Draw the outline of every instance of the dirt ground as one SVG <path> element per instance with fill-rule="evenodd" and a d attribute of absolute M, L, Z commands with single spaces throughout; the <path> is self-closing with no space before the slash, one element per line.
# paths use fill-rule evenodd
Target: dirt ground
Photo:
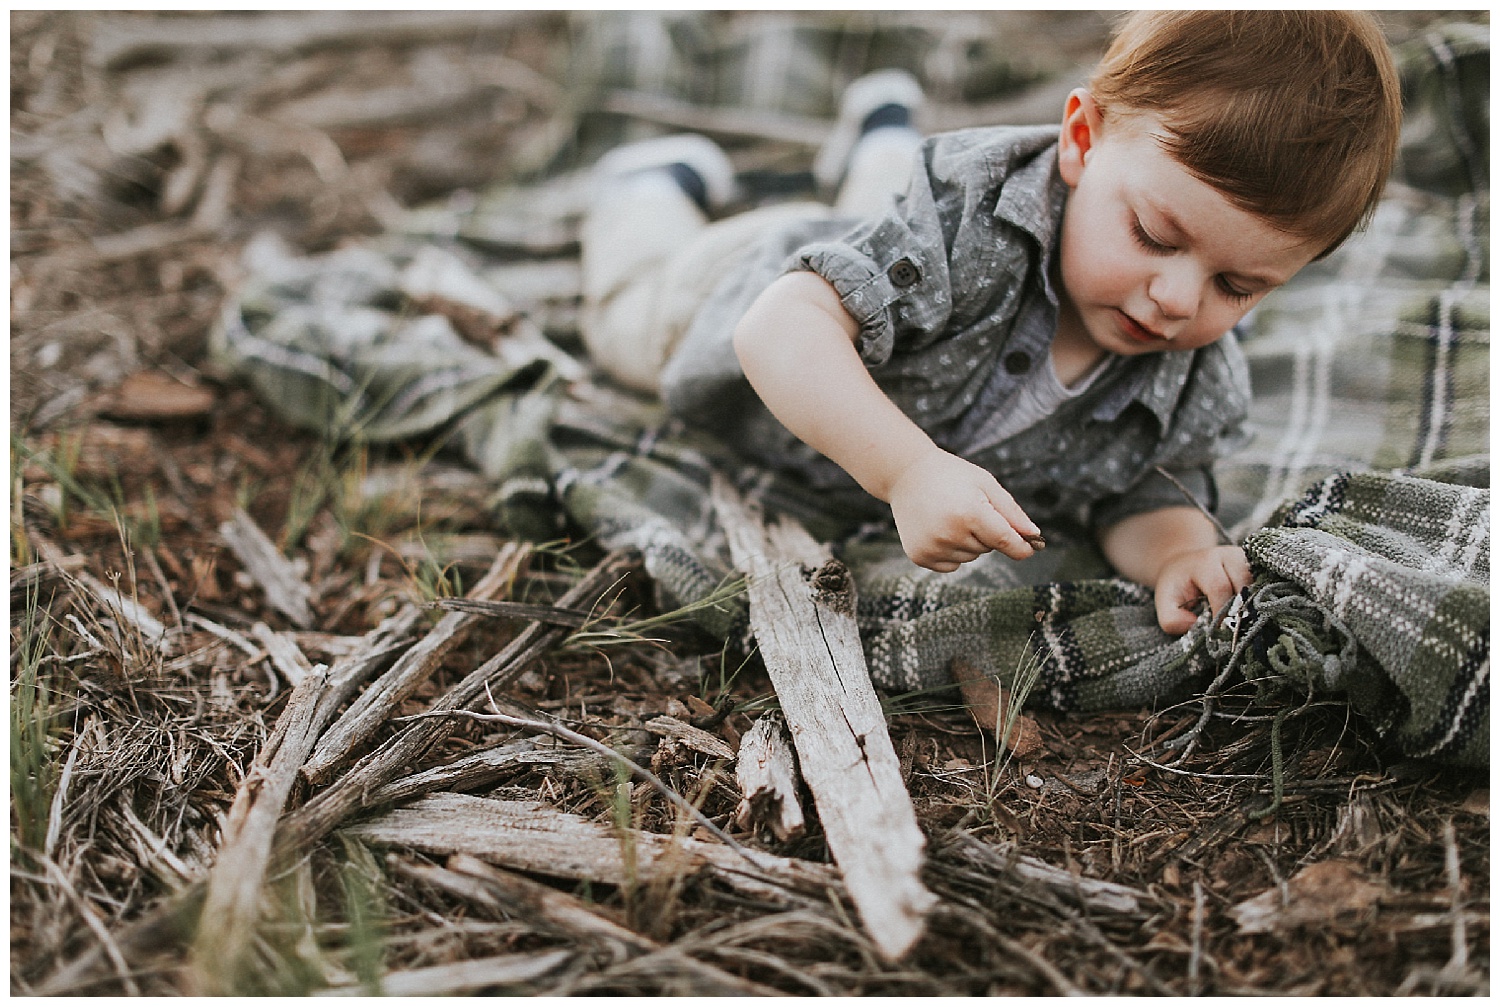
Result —
<path fill-rule="evenodd" d="M 467 199 L 490 185 L 566 164 L 584 118 L 568 57 L 581 23 L 559 14 L 168 15 L 14 12 L 11 16 L 11 993 L 20 995 L 352 992 L 881 995 L 1090 994 L 1488 994 L 1489 779 L 1397 758 L 1341 703 L 1322 702 L 1291 711 L 1273 738 L 1273 711 L 1232 693 L 1187 755 L 1162 744 L 1198 718 L 1200 704 L 1090 716 L 1037 713 L 1038 747 L 998 757 L 964 710 L 939 703 L 891 705 L 889 727 L 929 850 L 924 882 L 939 898 L 917 947 L 895 964 L 876 955 L 836 878 L 796 891 L 751 891 L 689 861 L 659 875 L 587 878 L 360 836 L 348 828 L 382 808 L 357 807 L 317 828 L 296 814 L 336 785 L 290 781 L 254 925 L 210 944 L 200 914 L 207 879 L 258 790 L 273 787 L 275 746 L 290 744 L 295 675 L 342 660 L 405 605 L 471 589 L 499 553 L 513 556 L 505 599 L 550 604 L 603 558 L 586 543 L 514 544 L 497 524 L 483 480 L 420 443 L 396 449 L 335 449 L 282 423 L 206 360 L 207 341 L 249 236 L 269 227 L 306 252 L 377 235 L 400 208 Z M 818 823 L 788 840 L 734 824 L 740 795 L 730 760 L 645 726 L 667 716 L 734 748 L 775 697 L 762 667 L 677 623 L 638 628 L 653 613 L 649 583 L 633 569 L 604 598 L 590 636 L 507 618 L 475 619 L 395 712 L 414 715 L 527 632 L 543 642 L 497 697 L 503 710 L 560 724 L 631 753 L 742 844 L 819 866 L 830 860 Z M 708 838 L 655 789 L 568 745 L 443 790 L 530 801 L 613 829 L 629 847 L 633 831 Z M 963 23 L 1027 50 L 1040 77 L 1089 60 L 1104 37 L 1099 16 L 999 14 Z M 240 514 L 264 532 L 308 587 L 309 619 L 293 619 L 220 530 Z M 466 720 L 405 768 L 411 774 L 497 748 L 528 732 Z M 975 99 L 951 79 L 936 95 L 955 122 L 968 102 L 1020 102 L 1002 90 Z M 391 721 L 356 751 L 377 751 L 411 723 Z M 1393 35 L 1445 16 L 1428 12 L 1390 17 Z M 1285 773 L 1274 803 L 1273 740 Z M 422 608 L 419 636 L 442 614 Z M 568 329 L 566 305 L 547 331 Z"/>

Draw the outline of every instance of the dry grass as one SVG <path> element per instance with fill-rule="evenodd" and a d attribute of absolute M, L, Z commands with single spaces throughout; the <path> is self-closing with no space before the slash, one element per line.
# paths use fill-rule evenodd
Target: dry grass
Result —
<path fill-rule="evenodd" d="M 1086 717 L 1037 714 L 1042 750 L 998 761 L 963 711 L 920 696 L 900 702 L 890 727 L 930 849 L 925 881 L 940 899 L 925 937 L 902 963 L 881 962 L 835 880 L 748 886 L 694 857 L 649 861 L 648 834 L 713 839 L 662 793 L 593 753 L 543 737 L 527 755 L 430 788 L 540 804 L 597 824 L 619 839 L 624 874 L 583 878 L 361 840 L 342 828 L 379 812 L 356 804 L 317 829 L 290 826 L 337 783 L 291 787 L 257 916 L 233 970 L 193 958 L 199 911 L 240 794 L 260 787 L 268 746 L 297 694 L 254 628 L 279 630 L 314 664 L 333 665 L 402 605 L 471 589 L 502 544 L 481 484 L 420 445 L 387 455 L 343 455 L 275 423 L 244 389 L 216 384 L 203 373 L 204 338 L 252 225 L 274 220 L 309 249 L 378 230 L 379 191 L 407 200 L 481 182 L 493 165 L 473 153 L 496 143 L 492 107 L 432 122 L 351 129 L 278 148 L 244 122 L 213 141 L 239 158 L 230 213 L 212 233 L 181 235 L 126 255 L 101 239 L 191 218 L 206 192 L 208 168 L 181 207 L 163 206 L 190 152 L 173 146 L 123 159 L 100 148 L 101 124 L 125 73 L 88 62 L 89 15 L 12 14 L 12 181 L 11 992 L 173 996 L 205 990 L 291 995 L 322 991 L 677 995 L 1292 994 L 1472 994 L 1488 992 L 1489 822 L 1487 779 L 1391 759 L 1370 730 L 1333 702 L 1290 711 L 1279 726 L 1283 794 L 1273 814 L 1272 711 L 1229 693 L 1190 750 L 1166 744 L 1198 721 L 1197 704 Z M 703 725 L 733 747 L 772 697 L 762 669 L 669 621 L 636 640 L 623 631 L 652 612 L 649 586 L 634 572 L 608 590 L 594 633 L 622 630 L 607 648 L 567 646 L 564 627 L 494 697 L 501 713 L 553 721 L 628 753 L 720 828 L 729 830 L 740 794 L 724 764 L 643 729 L 660 714 Z M 316 631 L 294 631 L 243 573 L 215 529 L 241 506 L 302 569 L 312 589 Z M 442 695 L 516 639 L 525 620 L 482 619 L 358 754 L 387 747 Z M 287 60 L 255 85 L 264 103 L 280 88 L 308 97 L 361 69 L 370 80 L 424 49 L 377 42 Z M 111 420 L 109 392 L 145 366 L 211 389 L 211 406 L 173 421 Z M 602 558 L 582 547 L 533 551 L 504 597 L 551 604 Z M 453 722 L 402 773 L 412 775 L 536 735 L 501 723 Z M 553 74 L 562 25 L 547 18 L 476 35 L 471 47 Z M 825 869 L 828 854 L 815 824 L 793 842 L 731 831 L 740 843 Z M 553 112 L 533 101 L 500 127 L 521 134 Z M 418 640 L 441 613 L 421 618 Z"/>

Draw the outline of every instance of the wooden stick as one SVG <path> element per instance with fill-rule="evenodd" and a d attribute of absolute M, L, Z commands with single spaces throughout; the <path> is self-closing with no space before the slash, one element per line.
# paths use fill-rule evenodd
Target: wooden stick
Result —
<path fill-rule="evenodd" d="M 268 604 L 285 615 L 299 628 L 308 629 L 313 621 L 311 606 L 313 592 L 293 566 L 282 554 L 248 514 L 242 509 L 236 508 L 231 519 L 220 526 L 219 532 L 241 563 L 247 574 L 262 587 Z"/>
<path fill-rule="evenodd" d="M 371 685 L 325 734 L 301 771 L 304 778 L 317 785 L 326 782 L 337 768 L 343 765 L 352 751 L 375 734 L 401 703 L 431 677 L 446 655 L 466 639 L 482 617 L 468 612 L 453 612 L 444 616 L 424 639 L 400 658 L 385 675 Z M 521 564 L 530 552 L 524 545 L 512 542 L 505 545 L 495 557 L 490 568 L 469 594 L 470 600 L 484 600 L 500 593 L 512 583 Z"/>
<path fill-rule="evenodd" d="M 754 508 L 741 499 L 725 479 L 716 476 L 711 493 L 735 563 L 748 579 L 751 625 L 789 727 L 833 857 L 843 871 L 846 887 L 875 945 L 888 960 L 899 959 L 922 935 L 927 913 L 937 899 L 921 882 L 925 841 L 905 787 L 881 707 L 869 679 L 855 621 L 852 579 L 841 563 L 826 560 L 822 550 L 801 526 L 785 518 L 767 530 Z"/>
<path fill-rule="evenodd" d="M 288 635 L 274 631 L 264 623 L 258 622 L 252 626 L 252 634 L 266 652 L 273 666 L 288 682 L 294 689 L 311 670 L 311 664 L 293 639 Z"/>
<path fill-rule="evenodd" d="M 766 825 L 779 841 L 802 837 L 805 831 L 805 822 L 797 791 L 800 778 L 784 717 L 776 711 L 770 711 L 760 717 L 742 739 L 736 765 L 736 773 L 743 797 L 736 811 L 736 823 L 745 829 L 758 823 Z"/>
<path fill-rule="evenodd" d="M 1013 849 L 982 842 L 965 833 L 958 833 L 964 858 L 984 868 L 1006 874 L 1026 883 L 1036 884 L 1050 891 L 1063 901 L 1087 908 L 1089 912 L 1145 918 L 1153 903 L 1153 897 L 1147 892 L 1116 883 L 1077 875 L 1036 858 L 1015 853 Z"/>
<path fill-rule="evenodd" d="M 535 738 L 526 738 L 493 748 L 485 749 L 446 765 L 434 767 L 393 781 L 376 790 L 371 796 L 372 804 L 398 804 L 440 789 L 462 791 L 487 784 L 512 768 L 523 763 L 522 756 L 536 749 Z"/>

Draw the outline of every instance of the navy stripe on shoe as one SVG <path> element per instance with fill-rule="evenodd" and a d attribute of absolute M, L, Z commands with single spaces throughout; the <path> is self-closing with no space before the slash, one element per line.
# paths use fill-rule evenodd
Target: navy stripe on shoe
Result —
<path fill-rule="evenodd" d="M 880 106 L 871 111 L 861 123 L 860 134 L 864 135 L 876 129 L 893 126 L 906 127 L 911 125 L 911 111 L 908 106 L 897 103 L 888 103 Z"/>
<path fill-rule="evenodd" d="M 678 185 L 705 213 L 709 213 L 708 195 L 705 181 L 698 171 L 684 162 L 674 162 L 664 167 Z"/>

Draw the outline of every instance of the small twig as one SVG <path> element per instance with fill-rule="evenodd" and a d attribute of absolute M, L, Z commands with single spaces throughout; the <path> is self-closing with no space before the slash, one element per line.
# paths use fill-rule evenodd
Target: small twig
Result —
<path fill-rule="evenodd" d="M 1466 925 L 1463 909 L 1461 868 L 1454 825 L 1449 818 L 1443 825 L 1443 837 L 1445 848 L 1445 865 L 1447 878 L 1451 891 L 1451 911 L 1452 919 L 1451 942 L 1452 948 L 1450 958 L 1441 971 L 1444 978 L 1456 980 L 1462 977 L 1467 969 L 1468 959 Z"/>
<path fill-rule="evenodd" d="M 142 550 L 146 563 L 162 593 L 164 599 L 173 616 L 179 635 L 183 632 L 183 618 L 171 590 L 170 585 L 158 560 L 154 547 L 148 547 Z"/>
<path fill-rule="evenodd" d="M 559 724 L 498 713 L 486 714 L 460 709 L 417 714 L 394 719 L 406 721 L 455 716 L 468 718 L 481 723 L 495 723 L 548 734 L 581 746 L 620 763 L 630 769 L 632 773 L 650 784 L 673 804 L 691 816 L 696 822 L 738 853 L 759 870 L 760 865 L 756 863 L 750 852 L 725 833 L 697 808 L 670 788 L 657 776 L 627 757 L 599 742 Z"/>
<path fill-rule="evenodd" d="M 1227 530 L 1212 512 L 1178 479 L 1160 465 L 1154 465 L 1155 471 L 1175 486 L 1191 504 L 1209 520 L 1227 545 L 1235 544 L 1233 539 Z"/>
<path fill-rule="evenodd" d="M 1201 992 L 1200 973 L 1203 951 L 1203 931 L 1205 904 L 1205 897 L 1201 882 L 1193 881 L 1194 903 L 1191 936 L 1191 948 L 1188 965 L 1189 996 L 1197 996 Z"/>
<path fill-rule="evenodd" d="M 71 747 L 58 781 L 49 812 L 49 822 L 44 843 L 44 853 L 49 859 L 55 856 L 56 847 L 61 831 L 63 813 L 66 803 L 68 790 L 73 774 L 84 734 L 92 727 L 93 721 L 91 716 L 83 730 L 79 731 Z"/>
<path fill-rule="evenodd" d="M 1173 766 L 1157 762 L 1138 752 L 1125 746 L 1127 752 L 1153 768 L 1178 775 L 1199 779 L 1220 780 L 1262 780 L 1266 777 L 1262 774 L 1219 774 L 1198 772 L 1180 769 Z"/>

